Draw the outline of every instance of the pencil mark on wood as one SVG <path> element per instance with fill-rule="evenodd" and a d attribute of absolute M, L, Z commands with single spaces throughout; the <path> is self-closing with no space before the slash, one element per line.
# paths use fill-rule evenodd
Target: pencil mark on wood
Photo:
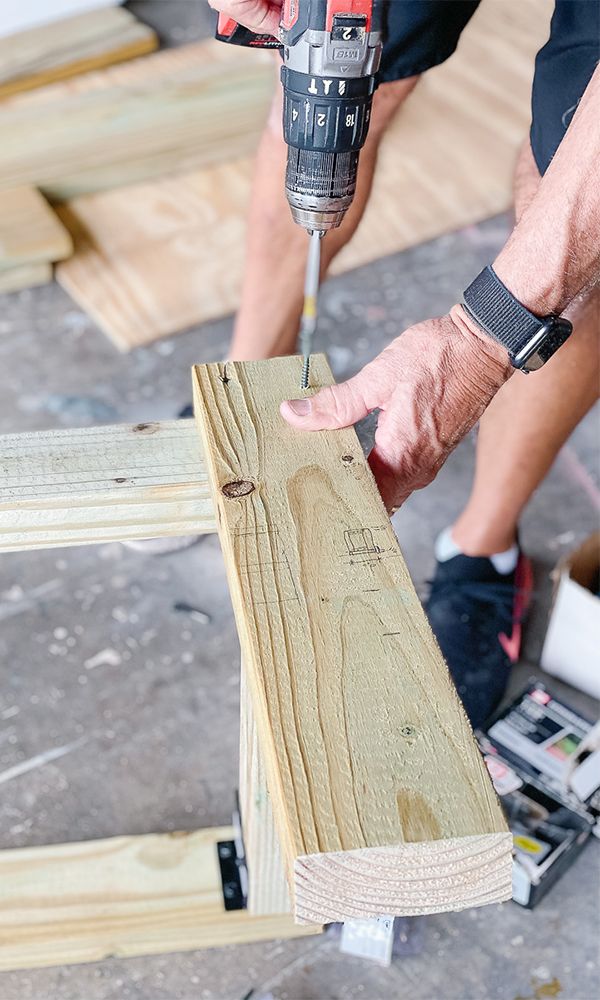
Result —
<path fill-rule="evenodd" d="M 350 555 L 373 554 L 379 555 L 383 550 L 376 545 L 373 539 L 373 531 L 369 528 L 360 528 L 358 529 L 349 529 L 344 532 L 344 538 Z"/>
<path fill-rule="evenodd" d="M 240 542 L 240 553 L 244 552 L 240 568 L 242 578 L 253 594 L 252 600 L 255 605 L 279 605 L 291 601 L 299 601 L 299 595 L 287 552 L 283 546 L 277 530 L 265 528 L 261 530 L 236 532 L 235 538 Z M 261 597 L 256 597 L 260 591 Z"/>

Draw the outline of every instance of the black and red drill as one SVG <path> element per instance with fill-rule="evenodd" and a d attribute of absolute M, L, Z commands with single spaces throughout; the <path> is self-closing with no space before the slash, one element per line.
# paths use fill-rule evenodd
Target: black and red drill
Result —
<path fill-rule="evenodd" d="M 302 387 L 308 386 L 308 362 L 316 321 L 316 306 L 320 269 L 320 241 L 326 231 L 339 226 L 355 195 L 359 153 L 366 139 L 382 46 L 384 0 L 284 0 L 278 37 L 255 34 L 224 15 L 219 16 L 217 38 L 225 42 L 259 48 L 278 48 L 282 49 L 283 132 L 288 148 L 285 190 L 294 220 L 311 234 L 305 289 L 305 300 L 301 330 L 301 340 L 304 359 Z"/>

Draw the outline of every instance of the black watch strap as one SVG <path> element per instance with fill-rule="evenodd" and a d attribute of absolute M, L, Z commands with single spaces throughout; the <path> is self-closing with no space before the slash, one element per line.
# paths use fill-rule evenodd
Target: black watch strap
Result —
<path fill-rule="evenodd" d="M 516 299 L 494 272 L 493 267 L 487 266 L 476 278 L 463 293 L 463 305 L 468 313 L 481 329 L 501 344 L 508 352 L 512 364 L 527 371 L 541 366 L 568 337 L 572 329 L 569 321 L 554 315 L 539 317 L 532 313 Z"/>

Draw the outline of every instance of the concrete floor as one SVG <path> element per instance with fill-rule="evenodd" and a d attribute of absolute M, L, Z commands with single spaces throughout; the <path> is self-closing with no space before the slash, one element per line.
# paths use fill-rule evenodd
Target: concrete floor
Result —
<path fill-rule="evenodd" d="M 238 687 L 238 646 L 221 556 L 215 536 L 186 551 L 156 559 L 115 544 L 3 556 L 0 565 L 0 655 L 5 666 L 0 695 L 0 773 L 53 747 L 76 744 L 65 756 L 1 785 L 0 838 L 3 848 L 133 833 L 187 829 L 228 822 L 236 783 Z M 599 895 L 600 845 L 594 841 L 534 913 L 512 904 L 422 919 L 412 929 L 421 953 L 396 960 L 389 970 L 341 956 L 329 937 L 5 974 L 0 975 L 0 1000 L 239 1000 L 252 988 L 281 1000 L 397 1000 L 526 1000 L 555 995 L 567 1000 L 589 1000 L 599 994 Z M 0 298 L 0 368 L 5 374 L 0 402 L 0 432 L 167 418 L 190 398 L 190 363 L 220 358 L 226 349 L 232 322 L 215 322 L 123 357 L 56 285 Z M 319 344 L 328 351 L 338 379 L 348 376 L 409 323 L 446 311 L 469 279 L 496 254 L 509 229 L 506 218 L 498 218 L 376 263 L 326 284 Z M 598 416 L 595 412 L 579 426 L 527 510 L 522 525 L 523 543 L 537 566 L 537 591 L 522 663 L 515 672 L 511 690 L 518 689 L 537 665 L 550 603 L 549 570 L 559 557 L 598 525 Z M 420 592 L 432 570 L 432 539 L 460 508 L 468 490 L 473 465 L 474 438 L 463 443 L 430 487 L 410 500 L 396 518 L 400 540 Z M 562 685 L 552 685 L 576 706 L 594 715 L 592 701 Z M 181 601 L 205 611 L 204 624 L 173 608 Z M 197 4 L 172 3 L 182 16 L 198 18 Z M 170 21 L 172 31 L 196 32 L 197 23 Z M 159 3 L 130 5 L 157 11 Z"/>

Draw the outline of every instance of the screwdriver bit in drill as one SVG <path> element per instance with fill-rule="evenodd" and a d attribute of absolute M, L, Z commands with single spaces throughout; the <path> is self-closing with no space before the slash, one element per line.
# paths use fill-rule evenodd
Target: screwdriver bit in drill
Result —
<path fill-rule="evenodd" d="M 317 300 L 320 277 L 321 242 L 324 231 L 314 230 L 310 232 L 310 239 L 304 289 L 304 301 L 300 331 L 300 342 L 303 359 L 301 382 L 301 389 L 308 389 L 310 357 L 317 320 Z"/>

